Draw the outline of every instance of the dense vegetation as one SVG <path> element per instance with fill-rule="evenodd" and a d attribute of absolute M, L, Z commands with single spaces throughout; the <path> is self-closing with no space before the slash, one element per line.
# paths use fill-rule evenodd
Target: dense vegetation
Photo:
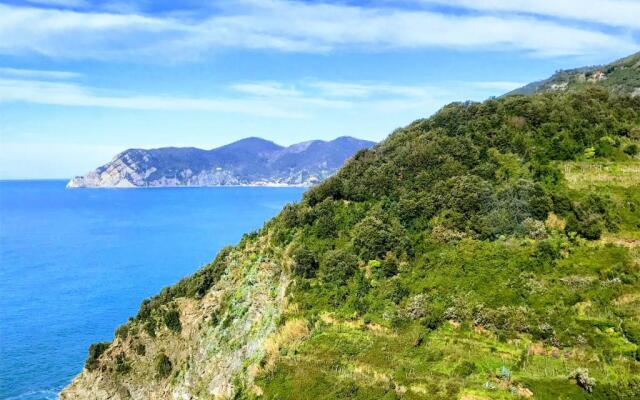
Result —
<path fill-rule="evenodd" d="M 287 255 L 285 266 L 292 280 L 288 288 L 288 307 L 280 319 L 279 337 L 264 355 L 256 382 L 265 399 L 403 398 L 450 399 L 521 398 L 630 399 L 640 397 L 640 212 L 640 97 L 620 95 L 592 84 L 578 90 L 494 99 L 481 103 L 453 103 L 433 116 L 400 129 L 375 148 L 358 152 L 337 175 L 307 192 L 300 203 L 289 205 L 260 231 L 244 237 L 237 250 L 260 240 Z M 132 324 L 141 325 L 150 337 L 161 325 L 177 336 L 182 330 L 179 313 L 172 307 L 176 298 L 201 298 L 219 280 L 228 264 L 229 247 L 210 265 L 144 303 Z M 176 366 L 163 352 L 155 358 L 157 377 L 168 377 Z M 257 392 L 239 385 L 238 398 L 254 398 Z M 88 369 L 105 349 L 92 346 Z M 214 313 L 210 324 L 230 324 Z M 126 337 L 130 330 L 120 327 L 118 337 Z"/>
<path fill-rule="evenodd" d="M 640 231 L 640 190 L 636 177 L 631 187 L 612 179 L 578 188 L 564 177 L 567 166 L 618 163 L 640 167 L 632 148 L 640 139 L 640 98 L 619 97 L 595 86 L 583 91 L 508 97 L 479 103 L 452 103 L 433 116 L 395 132 L 377 148 L 360 152 L 335 176 L 307 193 L 301 203 L 289 206 L 265 227 L 278 246 L 290 246 L 296 280 L 290 293 L 298 308 L 287 318 L 308 320 L 312 335 L 261 377 L 267 398 L 453 398 L 464 393 L 500 398 L 534 393 L 536 398 L 634 398 L 640 395 L 638 238 Z M 627 239 L 629 247 L 610 244 Z"/>

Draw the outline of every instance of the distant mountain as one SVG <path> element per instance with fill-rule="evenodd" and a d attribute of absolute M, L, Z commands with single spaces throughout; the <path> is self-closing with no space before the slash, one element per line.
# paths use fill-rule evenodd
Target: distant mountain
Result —
<path fill-rule="evenodd" d="M 584 67 L 568 70 L 562 70 L 555 73 L 554 75 L 547 79 L 531 83 L 506 94 L 508 95 L 519 94 L 527 95 L 540 92 L 564 91 L 578 89 L 591 85 L 603 86 L 618 94 L 630 94 L 634 96 L 640 96 L 640 51 L 630 56 L 621 59 L 607 65 Z"/>
<path fill-rule="evenodd" d="M 375 143 L 350 137 L 340 137 L 331 141 L 312 140 L 284 147 L 270 141 L 252 136 L 212 150 L 206 150 L 190 147 L 186 148 L 130 149 L 119 154 L 110 162 L 83 176 L 78 176 L 70 180 L 67 187 L 72 188 L 194 186 L 257 185 L 285 186 L 289 185 L 308 186 L 321 181 L 334 173 L 350 157 L 360 149 L 372 147 Z"/>

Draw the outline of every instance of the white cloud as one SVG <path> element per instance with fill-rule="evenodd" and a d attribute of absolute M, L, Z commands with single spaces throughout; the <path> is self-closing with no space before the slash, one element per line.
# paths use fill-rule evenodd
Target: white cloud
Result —
<path fill-rule="evenodd" d="M 381 96 L 395 95 L 396 96 L 408 96 L 417 97 L 432 94 L 439 89 L 435 87 L 429 86 L 415 86 L 395 85 L 386 83 L 366 82 L 347 82 L 325 81 L 315 81 L 307 84 L 311 87 L 317 89 L 324 95 L 332 97 L 366 97 L 374 95 Z"/>
<path fill-rule="evenodd" d="M 384 82 L 355 82 L 307 80 L 287 84 L 275 81 L 238 83 L 229 85 L 230 94 L 213 97 L 187 97 L 171 95 L 143 94 L 106 91 L 74 82 L 44 79 L 47 73 L 54 75 L 50 78 L 57 78 L 56 71 L 30 71 L 33 76 L 20 70 L 24 75 L 14 78 L 0 78 L 0 103 L 27 103 L 73 107 L 94 107 L 118 109 L 175 111 L 201 111 L 238 114 L 272 118 L 304 118 L 321 115 L 329 109 L 338 113 L 355 111 L 361 113 L 373 111 L 391 113 L 405 110 L 420 111 L 416 116 L 435 111 L 440 106 L 459 97 L 461 92 L 468 98 L 479 100 L 494 95 L 498 95 L 522 85 L 514 82 L 443 82 L 437 85 L 397 85 Z"/>
<path fill-rule="evenodd" d="M 6 76 L 22 78 L 43 79 L 58 79 L 62 80 L 81 78 L 83 75 L 79 73 L 67 71 L 43 70 L 20 69 L 16 68 L 4 68 L 0 67 L 0 76 Z"/>
<path fill-rule="evenodd" d="M 232 85 L 231 88 L 236 91 L 253 95 L 267 97 L 297 96 L 301 94 L 300 92 L 279 82 L 253 82 L 251 83 L 240 83 Z"/>
<path fill-rule="evenodd" d="M 584 55 L 631 52 L 638 48 L 638 43 L 628 34 L 612 33 L 540 19 L 533 16 L 493 14 L 489 15 L 454 15 L 422 10 L 381 7 L 375 8 L 323 3 L 306 3 L 280 0 L 224 2 L 208 15 L 195 17 L 187 14 L 178 14 L 149 16 L 135 13 L 85 12 L 0 5 L 0 54 L 40 54 L 52 57 L 109 59 L 138 57 L 166 61 L 177 61 L 205 56 L 210 53 L 224 48 L 263 49 L 291 52 L 327 52 L 346 48 L 373 51 L 403 48 L 431 48 L 436 47 L 462 49 L 492 48 L 506 50 L 521 50 L 540 56 Z M 481 11 L 493 11 L 501 7 L 508 11 L 522 11 L 525 1 L 517 1 L 522 7 L 508 7 L 506 0 L 489 2 L 494 8 L 487 6 Z M 606 13 L 611 23 L 622 21 L 622 15 Z M 456 0 L 459 5 L 469 7 L 478 2 Z M 582 13 L 587 21 L 590 14 Z"/>
<path fill-rule="evenodd" d="M 296 118 L 303 117 L 303 114 L 283 107 L 277 107 L 269 101 L 257 99 L 214 98 L 197 98 L 170 96 L 120 95 L 116 96 L 103 94 L 98 90 L 81 86 L 76 84 L 45 81 L 0 79 L 0 103 L 18 102 L 77 107 L 96 107 L 147 110 L 196 111 L 205 111 L 244 114 L 266 117 L 287 118 Z"/>
<path fill-rule="evenodd" d="M 481 0 L 418 0 L 423 4 L 440 4 L 448 6 L 454 6 L 486 12 L 524 13 L 580 21 L 634 29 L 640 29 L 640 1 L 634 0 Z"/>

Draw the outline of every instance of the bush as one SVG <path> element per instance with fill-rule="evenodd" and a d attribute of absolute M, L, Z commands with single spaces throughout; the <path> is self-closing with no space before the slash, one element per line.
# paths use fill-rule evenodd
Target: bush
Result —
<path fill-rule="evenodd" d="M 165 378 L 169 376 L 172 370 L 172 365 L 171 361 L 167 355 L 163 353 L 161 353 L 156 356 L 155 367 L 156 371 L 159 378 Z"/>
<path fill-rule="evenodd" d="M 591 240 L 599 240 L 604 229 L 604 221 L 600 215 L 590 214 L 583 220 L 579 220 L 575 217 L 571 215 L 568 219 L 567 224 L 565 229 L 567 233 L 574 232 L 586 239 Z"/>
<path fill-rule="evenodd" d="M 164 317 L 164 321 L 167 327 L 172 331 L 176 333 L 181 332 L 182 327 L 181 325 L 179 312 L 175 309 L 170 309 L 165 313 Z"/>
<path fill-rule="evenodd" d="M 596 382 L 595 379 L 589 376 L 589 371 L 584 368 L 579 368 L 570 373 L 569 379 L 575 379 L 577 385 L 582 388 L 586 391 L 590 393 L 592 392 Z"/>
<path fill-rule="evenodd" d="M 533 239 L 546 239 L 548 235 L 545 226 L 543 222 L 532 218 L 526 218 L 522 223 L 525 234 L 529 237 Z"/>
<path fill-rule="evenodd" d="M 405 233 L 397 220 L 389 221 L 379 213 L 375 212 L 371 215 L 367 216 L 364 220 L 354 227 L 353 236 L 353 247 L 358 256 L 365 261 L 382 258 L 389 251 L 401 252 L 404 243 Z"/>
<path fill-rule="evenodd" d="M 116 337 L 117 337 L 123 340 L 127 338 L 129 332 L 129 328 L 128 324 L 123 324 L 118 327 L 115 332 Z"/>
<path fill-rule="evenodd" d="M 463 361 L 462 363 L 457 366 L 454 370 L 454 373 L 459 376 L 463 377 L 467 377 L 473 374 L 476 370 L 476 366 L 473 362 L 469 361 Z"/>
<path fill-rule="evenodd" d="M 623 332 L 628 341 L 637 345 L 640 346 L 640 324 L 630 319 L 628 319 L 623 322 L 622 327 Z"/>
<path fill-rule="evenodd" d="M 130 371 L 131 367 L 124 353 L 121 353 L 116 356 L 115 363 L 115 371 L 118 373 L 124 374 Z"/>
<path fill-rule="evenodd" d="M 145 321 L 144 325 L 144 329 L 147 334 L 151 337 L 154 338 L 156 335 L 156 331 L 155 333 L 156 327 L 156 322 L 154 318 L 149 318 Z"/>
<path fill-rule="evenodd" d="M 344 250 L 334 250 L 327 253 L 321 265 L 322 276 L 325 282 L 337 284 L 344 284 L 348 278 L 354 274 L 357 266 L 357 258 L 352 254 Z"/>
<path fill-rule="evenodd" d="M 398 273 L 398 267 L 399 263 L 395 253 L 391 252 L 387 252 L 387 253 L 382 261 L 377 263 L 373 264 L 373 273 L 376 278 L 386 278 L 394 276 Z"/>
<path fill-rule="evenodd" d="M 85 363 L 85 368 L 90 371 L 95 370 L 98 366 L 98 360 L 101 355 L 108 349 L 111 343 L 109 342 L 100 342 L 98 343 L 90 344 L 88 357 Z"/>
<path fill-rule="evenodd" d="M 134 346 L 134 350 L 138 355 L 143 356 L 146 354 L 146 347 L 144 344 L 140 343 L 139 343 Z"/>
<path fill-rule="evenodd" d="M 635 156 L 639 153 L 639 149 L 638 145 L 634 144 L 629 144 L 631 145 L 626 146 L 624 150 L 625 153 L 630 156 Z"/>
<path fill-rule="evenodd" d="M 319 263 L 315 256 L 316 255 L 305 247 L 299 247 L 294 250 L 292 255 L 293 263 L 292 271 L 294 275 L 300 276 L 306 278 L 310 278 L 314 277 L 319 267 Z"/>

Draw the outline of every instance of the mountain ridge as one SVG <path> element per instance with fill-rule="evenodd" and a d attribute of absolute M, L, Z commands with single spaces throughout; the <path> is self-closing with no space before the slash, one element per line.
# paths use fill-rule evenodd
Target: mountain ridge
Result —
<path fill-rule="evenodd" d="M 558 71 L 548 78 L 530 83 L 522 87 L 515 89 L 505 95 L 513 95 L 522 94 L 527 95 L 540 92 L 547 92 L 573 90 L 577 88 L 592 85 L 604 86 L 614 92 L 622 94 L 629 94 L 633 96 L 640 96 L 640 79 L 637 78 L 640 74 L 640 51 L 607 64 L 581 67 L 572 69 Z"/>
<path fill-rule="evenodd" d="M 118 154 L 108 163 L 83 176 L 78 176 L 70 180 L 67 187 L 72 188 L 129 187 L 204 186 L 223 186 L 227 185 L 248 186 L 309 186 L 319 182 L 331 175 L 343 164 L 345 160 L 359 150 L 373 146 L 374 142 L 343 136 L 330 141 L 313 140 L 284 147 L 268 140 L 256 137 L 248 137 L 232 143 L 208 150 L 191 147 L 168 147 L 149 149 L 128 149 Z"/>

